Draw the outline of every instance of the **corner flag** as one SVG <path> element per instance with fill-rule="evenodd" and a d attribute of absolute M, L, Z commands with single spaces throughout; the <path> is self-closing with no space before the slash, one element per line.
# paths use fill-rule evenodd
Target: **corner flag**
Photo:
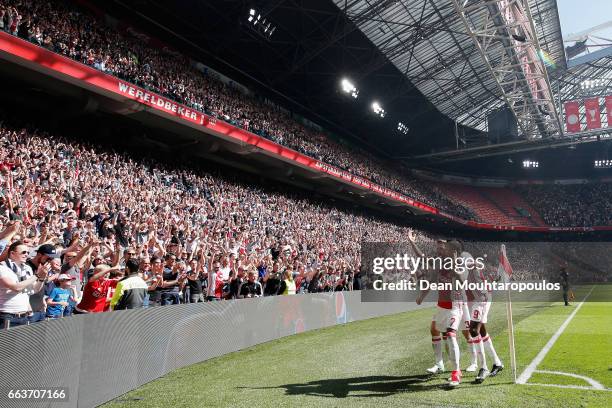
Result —
<path fill-rule="evenodd" d="M 508 327 L 509 339 L 509 351 L 510 355 L 511 369 L 515 383 L 516 383 L 517 373 L 515 349 L 512 314 L 512 308 L 510 294 L 510 290 L 506 290 L 507 300 L 506 306 Z M 502 244 L 500 250 L 500 255 L 498 271 L 499 276 L 503 278 L 504 282 L 509 282 L 512 276 L 513 271 L 506 254 L 506 249 L 504 244 Z"/>
<path fill-rule="evenodd" d="M 509 282 L 513 272 L 512 268 L 508 260 L 506 253 L 506 249 L 504 244 L 502 244 L 500 250 L 500 255 L 498 271 L 499 275 L 504 278 L 504 282 Z"/>

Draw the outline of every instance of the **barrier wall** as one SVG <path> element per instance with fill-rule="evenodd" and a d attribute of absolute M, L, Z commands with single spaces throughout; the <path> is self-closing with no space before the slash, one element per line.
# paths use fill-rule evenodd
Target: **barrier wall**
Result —
<path fill-rule="evenodd" d="M 0 407 L 90 407 L 99 405 L 176 369 L 261 343 L 309 330 L 416 309 L 415 303 L 361 303 L 361 291 L 272 297 L 161 307 L 76 316 L 0 331 L 0 365 L 2 372 Z M 65 388 L 67 395 L 67 401 L 23 399 L 7 399 L 8 390 Z"/>

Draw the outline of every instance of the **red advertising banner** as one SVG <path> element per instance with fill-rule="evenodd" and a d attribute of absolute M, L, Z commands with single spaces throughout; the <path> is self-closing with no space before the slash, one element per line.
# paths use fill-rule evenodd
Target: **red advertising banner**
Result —
<path fill-rule="evenodd" d="M 601 116 L 600 111 L 599 98 L 592 98 L 584 100 L 587 129 L 597 129 L 601 128 Z"/>
<path fill-rule="evenodd" d="M 605 98 L 605 102 L 607 117 L 607 123 L 608 127 L 612 127 L 612 96 L 606 96 Z"/>
<path fill-rule="evenodd" d="M 572 102 L 566 102 L 564 106 L 565 106 L 566 121 L 566 127 L 568 132 L 579 132 L 580 130 L 579 102 L 574 101 Z"/>
<path fill-rule="evenodd" d="M 197 126 L 201 126 L 225 137 L 249 144 L 301 165 L 327 174 L 348 183 L 365 188 L 394 200 L 413 206 L 430 213 L 435 214 L 439 213 L 438 209 L 412 199 L 397 192 L 381 186 L 345 171 L 302 154 L 247 131 L 156 94 L 58 54 L 8 34 L 0 31 L 0 50 L 13 55 L 35 63 L 41 66 L 105 91 L 137 102 L 148 107 Z"/>

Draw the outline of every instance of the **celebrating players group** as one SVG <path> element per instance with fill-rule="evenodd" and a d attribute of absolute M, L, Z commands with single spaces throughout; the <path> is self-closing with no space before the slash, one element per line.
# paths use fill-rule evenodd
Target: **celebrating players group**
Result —
<path fill-rule="evenodd" d="M 432 320 L 430 329 L 435 360 L 435 365 L 426 371 L 431 374 L 437 374 L 445 372 L 442 343 L 444 343 L 451 365 L 451 375 L 449 379 L 449 386 L 454 387 L 460 384 L 462 377 L 462 372 L 460 366 L 460 350 L 457 338 L 457 332 L 461 325 L 461 330 L 469 345 L 471 352 L 471 362 L 465 372 L 478 372 L 474 382 L 480 384 L 489 376 L 495 376 L 503 369 L 503 365 L 496 352 L 491 339 L 486 330 L 486 325 L 491 302 L 491 294 L 486 290 L 452 290 L 438 290 L 437 308 Z M 500 279 L 500 273 L 495 269 L 490 267 L 483 269 L 474 268 L 462 274 L 457 273 L 453 270 L 431 270 L 419 276 L 420 279 L 426 279 L 430 282 L 445 283 L 450 283 L 452 288 L 456 288 L 455 281 L 459 279 L 479 283 Z M 437 240 L 437 257 L 462 257 L 466 259 L 473 257 L 469 253 L 464 251 L 461 243 L 457 241 Z M 414 234 L 410 232 L 409 236 L 412 247 L 419 256 L 424 256 L 423 252 L 415 245 L 416 240 Z M 417 299 L 417 304 L 421 304 L 427 295 L 429 291 L 422 291 Z M 493 359 L 492 370 L 488 369 L 486 353 Z"/>

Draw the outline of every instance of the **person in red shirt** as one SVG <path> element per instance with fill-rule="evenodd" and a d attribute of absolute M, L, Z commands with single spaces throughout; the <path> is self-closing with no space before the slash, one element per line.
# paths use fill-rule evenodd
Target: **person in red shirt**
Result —
<path fill-rule="evenodd" d="M 220 300 L 223 299 L 223 289 L 225 282 L 221 273 L 216 273 L 215 280 L 215 297 Z"/>
<path fill-rule="evenodd" d="M 118 269 L 105 264 L 101 264 L 95 267 L 93 274 L 89 279 L 83 291 L 81 302 L 74 308 L 74 314 L 96 313 L 103 312 L 107 310 L 108 297 L 111 286 L 116 286 L 117 280 L 106 277 L 108 274 L 114 271 L 118 271 Z"/>

